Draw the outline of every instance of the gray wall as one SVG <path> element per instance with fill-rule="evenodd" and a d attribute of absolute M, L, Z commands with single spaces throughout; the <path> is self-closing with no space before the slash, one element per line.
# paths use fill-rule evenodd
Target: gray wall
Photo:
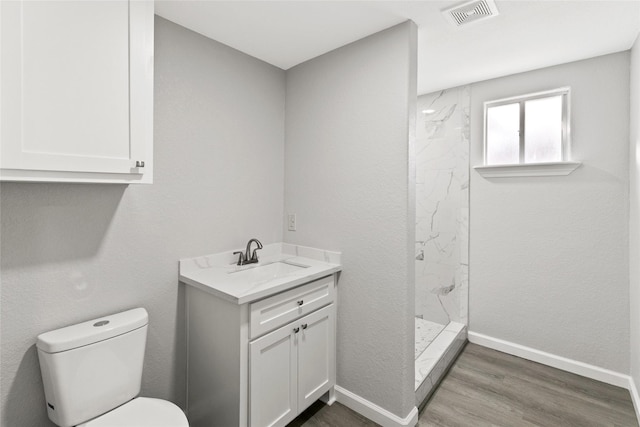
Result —
<path fill-rule="evenodd" d="M 631 52 L 631 83 L 630 146 L 630 221 L 630 251 L 629 255 L 630 263 L 630 300 L 631 315 L 630 319 L 631 331 L 630 347 L 631 351 L 631 374 L 635 382 L 636 389 L 640 391 L 640 35 Z"/>
<path fill-rule="evenodd" d="M 282 239 L 285 72 L 156 17 L 155 96 L 155 174 L 153 185 L 1 184 L 2 275 L 1 316 L 2 333 L 1 374 L 3 427 L 40 427 L 48 424 L 35 346 L 35 337 L 45 331 L 141 305 L 149 311 L 150 323 L 143 381 L 143 395 L 165 398 L 184 406 L 185 390 L 184 291 L 178 287 L 177 259 L 242 247 L 251 236 L 270 244 Z"/>
<path fill-rule="evenodd" d="M 482 82 L 472 85 L 471 126 L 471 166 L 482 164 L 483 118 L 483 102 L 491 100 L 571 85 L 573 158 L 584 163 L 570 176 L 486 179 L 471 171 L 470 331 L 483 334 L 622 373 L 629 373 L 628 196 L 629 168 L 629 52 L 615 54 Z"/>
<path fill-rule="evenodd" d="M 284 232 L 286 242 L 342 251 L 344 269 L 339 282 L 337 381 L 340 386 L 404 418 L 414 406 L 413 311 L 414 298 L 413 247 L 415 214 L 413 172 L 413 144 L 409 129 L 415 125 L 416 81 L 416 24 L 407 22 L 353 43 L 307 62 L 287 71 L 285 174 L 285 213 L 297 213 L 297 232 Z"/>

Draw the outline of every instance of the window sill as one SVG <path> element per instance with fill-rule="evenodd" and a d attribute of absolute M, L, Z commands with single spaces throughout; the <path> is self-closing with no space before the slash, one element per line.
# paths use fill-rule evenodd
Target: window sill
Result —
<path fill-rule="evenodd" d="M 524 164 L 500 165 L 491 165 L 475 166 L 474 169 L 481 175 L 486 178 L 526 177 L 539 176 L 565 176 L 570 174 L 581 165 L 581 162 L 572 162 L 569 161 L 565 162 L 534 163 Z"/>

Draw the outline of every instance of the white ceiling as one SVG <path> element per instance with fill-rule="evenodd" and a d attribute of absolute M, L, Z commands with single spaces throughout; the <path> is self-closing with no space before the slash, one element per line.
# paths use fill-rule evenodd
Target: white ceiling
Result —
<path fill-rule="evenodd" d="M 496 0 L 500 16 L 455 29 L 441 14 L 442 10 L 465 1 L 346 1 L 324 0 L 270 1 L 156 0 L 156 14 L 285 70 L 314 57 L 409 19 L 419 26 L 418 90 L 421 94 L 483 80 L 629 49 L 640 31 L 640 0 L 586 0 L 554 1 Z"/>

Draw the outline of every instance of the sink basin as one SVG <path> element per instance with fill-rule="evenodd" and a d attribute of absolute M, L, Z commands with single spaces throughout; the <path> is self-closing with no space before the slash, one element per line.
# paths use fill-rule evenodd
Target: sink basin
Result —
<path fill-rule="evenodd" d="M 238 279 L 252 283 L 271 280 L 301 271 L 309 266 L 280 261 L 262 265 L 250 266 L 245 269 L 237 270 L 229 272 L 228 274 L 232 275 L 234 279 Z"/>

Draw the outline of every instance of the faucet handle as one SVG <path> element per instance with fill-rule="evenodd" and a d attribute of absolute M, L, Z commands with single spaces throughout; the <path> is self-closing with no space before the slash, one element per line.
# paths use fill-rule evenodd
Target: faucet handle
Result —
<path fill-rule="evenodd" d="M 238 266 L 244 265 L 245 259 L 244 253 L 240 251 L 233 252 L 234 255 L 239 255 L 239 257 L 237 263 Z"/>

